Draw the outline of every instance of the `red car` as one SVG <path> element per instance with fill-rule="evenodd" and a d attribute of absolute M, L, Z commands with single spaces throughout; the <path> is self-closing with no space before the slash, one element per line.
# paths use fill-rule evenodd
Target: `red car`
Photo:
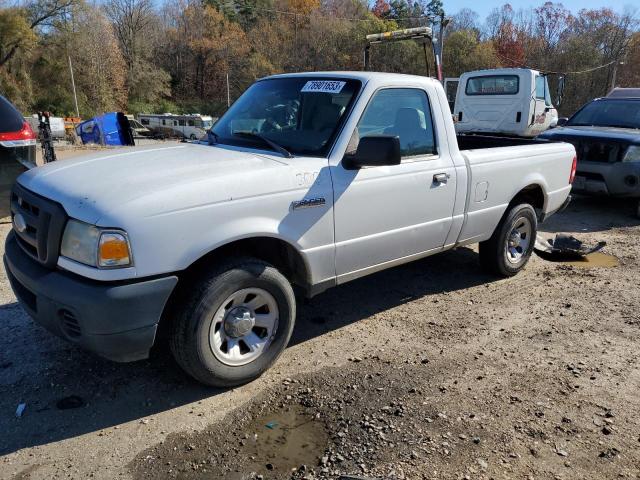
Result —
<path fill-rule="evenodd" d="M 19 111 L 4 97 L 0 96 L 0 218 L 10 215 L 9 198 L 11 189 L 17 177 L 30 166 L 34 166 L 36 161 L 36 135 Z"/>

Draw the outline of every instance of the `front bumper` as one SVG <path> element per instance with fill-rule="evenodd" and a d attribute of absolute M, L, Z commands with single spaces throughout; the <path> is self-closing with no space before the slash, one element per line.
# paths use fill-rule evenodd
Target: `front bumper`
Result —
<path fill-rule="evenodd" d="M 623 197 L 640 197 L 640 162 L 621 162 L 609 163 L 587 162 L 579 162 L 572 192 L 595 195 L 607 195 Z"/>
<path fill-rule="evenodd" d="M 13 290 L 21 305 L 35 321 L 53 333 L 67 340 L 110 360 L 121 362 L 127 362 L 147 358 L 153 345 L 158 324 L 166 303 L 178 280 L 176 275 L 128 283 L 107 283 L 90 280 L 63 271 L 47 269 L 25 254 L 18 244 L 12 230 L 7 238 L 5 246 L 4 265 Z"/>

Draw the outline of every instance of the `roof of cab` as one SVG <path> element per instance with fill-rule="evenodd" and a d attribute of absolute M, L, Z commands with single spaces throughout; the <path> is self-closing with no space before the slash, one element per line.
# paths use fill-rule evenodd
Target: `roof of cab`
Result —
<path fill-rule="evenodd" d="M 393 78 L 404 79 L 404 80 L 437 81 L 436 78 L 417 75 L 413 75 L 397 73 L 374 72 L 364 71 L 327 71 L 325 72 L 308 72 L 294 73 L 278 74 L 262 78 L 265 79 L 300 77 L 331 78 L 339 78 L 359 80 L 365 83 L 371 80 L 386 81 Z"/>
<path fill-rule="evenodd" d="M 607 98 L 640 98 L 640 88 L 627 88 L 617 87 L 608 92 Z"/>
<path fill-rule="evenodd" d="M 460 77 L 478 76 L 501 75 L 511 74 L 512 75 L 520 73 L 531 72 L 535 74 L 539 74 L 540 72 L 536 70 L 526 68 L 518 67 L 512 67 L 508 68 L 503 68 L 487 69 L 464 72 Z"/>

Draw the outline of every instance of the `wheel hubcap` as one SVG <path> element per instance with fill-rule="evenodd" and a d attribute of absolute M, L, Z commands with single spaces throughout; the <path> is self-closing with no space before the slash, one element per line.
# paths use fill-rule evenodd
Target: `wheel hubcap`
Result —
<path fill-rule="evenodd" d="M 249 309 L 243 306 L 239 306 L 231 309 L 225 317 L 224 324 L 225 333 L 230 337 L 235 338 L 239 338 L 245 336 L 251 331 L 255 324 L 255 317 Z"/>
<path fill-rule="evenodd" d="M 511 263 L 516 264 L 521 262 L 531 243 L 532 227 L 530 220 L 525 217 L 520 217 L 513 222 L 511 231 L 507 238 L 505 253 L 507 260 Z"/>
<path fill-rule="evenodd" d="M 256 288 L 250 288 L 237 291 L 228 297 L 216 312 L 212 323 L 209 338 L 211 350 L 218 360 L 229 366 L 240 366 L 254 361 L 266 351 L 274 337 L 277 329 L 279 312 L 275 299 L 267 290 Z"/>

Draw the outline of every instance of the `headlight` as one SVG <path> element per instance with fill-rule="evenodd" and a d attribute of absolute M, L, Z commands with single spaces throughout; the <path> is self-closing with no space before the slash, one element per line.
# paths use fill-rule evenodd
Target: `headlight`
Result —
<path fill-rule="evenodd" d="M 634 145 L 630 146 L 629 146 L 624 156 L 622 161 L 625 162 L 640 162 L 640 146 Z"/>
<path fill-rule="evenodd" d="M 86 223 L 75 220 L 68 220 L 61 243 L 61 255 L 78 262 L 91 266 L 101 268 L 113 268 L 131 266 L 131 259 L 129 242 L 125 233 L 121 231 L 116 231 L 109 229 L 102 229 Z"/>

